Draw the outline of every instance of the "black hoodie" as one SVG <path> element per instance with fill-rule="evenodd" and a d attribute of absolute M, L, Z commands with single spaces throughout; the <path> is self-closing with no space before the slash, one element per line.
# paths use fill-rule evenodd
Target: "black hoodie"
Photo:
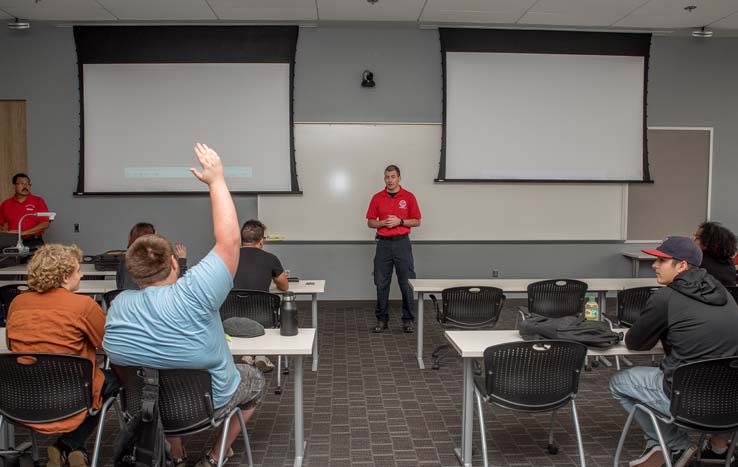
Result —
<path fill-rule="evenodd" d="M 625 341 L 628 348 L 634 350 L 647 350 L 653 348 L 660 339 L 666 355 L 661 365 L 664 375 L 663 389 L 670 398 L 673 372 L 680 365 L 706 359 L 738 355 L 738 306 L 735 301 L 720 283 L 703 269 L 692 269 L 677 275 L 673 282 L 666 287 L 660 288 L 650 296 L 641 316 L 627 333 Z"/>

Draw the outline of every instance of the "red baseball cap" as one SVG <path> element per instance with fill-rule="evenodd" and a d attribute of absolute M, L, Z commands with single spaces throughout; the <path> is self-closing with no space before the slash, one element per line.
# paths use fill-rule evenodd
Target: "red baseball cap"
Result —
<path fill-rule="evenodd" d="M 664 258 L 675 259 L 685 261 L 691 265 L 697 267 L 701 266 L 703 253 L 690 237 L 683 237 L 675 236 L 673 237 L 668 237 L 655 249 L 642 250 L 642 252 L 653 256 Z"/>

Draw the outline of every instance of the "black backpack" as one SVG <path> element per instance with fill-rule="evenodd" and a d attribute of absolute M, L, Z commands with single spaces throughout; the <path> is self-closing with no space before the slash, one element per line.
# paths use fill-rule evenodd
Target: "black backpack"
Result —
<path fill-rule="evenodd" d="M 159 412 L 158 400 L 159 390 L 159 375 L 157 369 L 141 368 L 144 385 L 142 390 L 141 409 L 127 424 L 125 429 L 120 432 L 116 439 L 113 458 L 115 467 L 172 467 L 173 465 Z"/>
<path fill-rule="evenodd" d="M 613 332 L 608 322 L 587 320 L 582 315 L 553 318 L 533 315 L 520 323 L 519 332 L 525 340 L 555 339 L 579 342 L 589 347 L 600 348 L 607 348 L 618 344 L 623 338 L 623 333 Z"/>

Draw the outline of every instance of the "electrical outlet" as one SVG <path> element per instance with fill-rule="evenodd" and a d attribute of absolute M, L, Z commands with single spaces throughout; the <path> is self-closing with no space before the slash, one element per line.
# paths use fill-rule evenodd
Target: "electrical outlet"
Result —
<path fill-rule="evenodd" d="M 74 223 L 74 233 L 78 233 L 80 232 L 79 223 Z"/>
<path fill-rule="evenodd" d="M 497 269 L 493 269 L 492 272 L 492 277 L 495 278 L 499 278 L 500 276 L 500 271 Z"/>

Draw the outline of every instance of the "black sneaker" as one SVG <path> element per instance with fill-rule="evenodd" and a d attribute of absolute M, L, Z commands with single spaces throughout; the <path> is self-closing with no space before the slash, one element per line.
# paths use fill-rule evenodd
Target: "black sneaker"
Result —
<path fill-rule="evenodd" d="M 414 322 L 410 321 L 404 321 L 402 327 L 404 333 L 413 333 L 414 331 Z"/>
<path fill-rule="evenodd" d="M 388 329 L 388 321 L 378 320 L 376 325 L 373 330 L 374 333 L 380 333 Z"/>
<path fill-rule="evenodd" d="M 728 449 L 727 449 L 722 453 L 718 453 L 712 450 L 712 446 L 709 440 L 707 440 L 701 452 L 700 459 L 703 460 L 718 460 L 723 462 L 726 460 Z M 733 456 L 730 461 L 731 463 L 734 462 L 735 456 Z"/>
<path fill-rule="evenodd" d="M 661 467 L 663 464 L 663 454 L 659 445 L 653 445 L 655 446 L 646 447 L 642 454 L 636 459 L 629 462 L 629 467 Z"/>

